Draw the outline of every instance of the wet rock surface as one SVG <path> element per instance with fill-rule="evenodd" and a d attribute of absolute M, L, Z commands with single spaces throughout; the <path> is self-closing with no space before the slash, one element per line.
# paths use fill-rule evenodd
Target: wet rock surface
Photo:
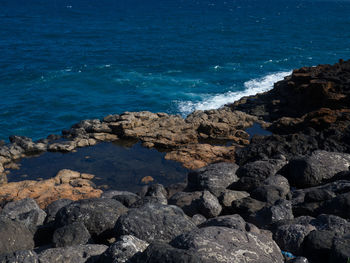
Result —
<path fill-rule="evenodd" d="M 10 183 L 0 186 L 0 199 L 2 203 L 5 203 L 26 198 L 33 198 L 38 203 L 39 207 L 44 208 L 54 201 L 61 199 L 68 199 L 75 200 L 92 197 L 99 197 L 103 191 L 94 188 L 89 179 L 91 179 L 91 175 L 67 170 L 65 170 L 57 174 L 55 178 L 41 181 L 36 181 L 30 180 Z"/>

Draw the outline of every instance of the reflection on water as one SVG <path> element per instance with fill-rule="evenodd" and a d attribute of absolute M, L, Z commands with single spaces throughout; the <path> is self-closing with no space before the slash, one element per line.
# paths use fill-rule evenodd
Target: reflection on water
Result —
<path fill-rule="evenodd" d="M 85 173 L 90 173 L 96 176 L 92 181 L 98 186 L 107 186 L 111 189 L 134 191 L 138 191 L 143 186 L 142 179 L 147 176 L 151 176 L 155 182 L 167 185 L 184 181 L 188 171 L 178 162 L 163 159 L 165 154 L 153 149 L 147 149 L 140 144 L 133 141 L 122 141 L 117 143 L 101 143 L 92 147 L 79 148 L 76 152 L 66 153 L 55 153 L 47 152 L 37 157 L 25 158 L 20 161 L 20 170 L 12 170 L 8 177 L 9 181 L 33 180 L 42 178 L 47 179 L 55 176 L 60 169 L 70 169 Z"/>
<path fill-rule="evenodd" d="M 251 138 L 255 135 L 270 135 L 273 134 L 269 131 L 264 129 L 264 127 L 263 129 L 259 123 L 254 123 L 252 127 L 247 128 L 245 131 L 249 134 L 250 138 Z"/>

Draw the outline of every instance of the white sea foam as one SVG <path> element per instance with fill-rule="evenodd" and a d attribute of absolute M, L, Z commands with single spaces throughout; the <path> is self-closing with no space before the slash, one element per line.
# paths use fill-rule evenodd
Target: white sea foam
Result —
<path fill-rule="evenodd" d="M 250 80 L 244 83 L 245 90 L 239 91 L 230 91 L 223 94 L 211 95 L 203 95 L 201 101 L 194 102 L 192 101 L 181 101 L 177 102 L 179 111 L 185 116 L 194 111 L 195 110 L 201 110 L 216 109 L 228 103 L 231 103 L 245 96 L 248 96 L 267 91 L 273 88 L 273 84 L 278 81 L 283 79 L 286 76 L 291 74 L 293 72 L 289 71 L 287 72 L 279 72 L 267 75 L 263 77 Z"/>

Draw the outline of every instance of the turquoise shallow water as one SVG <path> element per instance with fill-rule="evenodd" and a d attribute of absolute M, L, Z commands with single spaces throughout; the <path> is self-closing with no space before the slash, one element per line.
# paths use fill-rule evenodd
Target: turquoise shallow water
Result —
<path fill-rule="evenodd" d="M 5 139 L 12 134 L 41 138 L 51 133 L 58 133 L 81 119 L 90 118 L 100 118 L 108 114 L 144 110 L 179 113 L 184 116 L 194 109 L 216 108 L 241 96 L 269 89 L 274 82 L 282 78 L 294 68 L 316 65 L 322 63 L 335 63 L 339 58 L 350 59 L 350 1 L 244 0 L 196 0 L 166 0 L 162 1 L 118 0 L 85 1 L 81 0 L 10 0 L 3 0 L 0 4 L 0 95 L 0 139 Z"/>

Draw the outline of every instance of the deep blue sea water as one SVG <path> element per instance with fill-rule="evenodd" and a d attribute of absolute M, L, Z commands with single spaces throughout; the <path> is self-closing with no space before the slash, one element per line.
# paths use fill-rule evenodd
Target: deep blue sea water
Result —
<path fill-rule="evenodd" d="M 38 139 L 52 133 L 58 133 L 81 119 L 102 117 L 108 114 L 144 110 L 186 114 L 195 109 L 216 108 L 241 96 L 269 89 L 275 81 L 280 79 L 294 68 L 327 63 L 334 64 L 339 58 L 350 59 L 350 1 L 248 0 L 36 0 L 0 0 L 0 139 L 5 139 L 12 134 L 29 136 Z"/>

